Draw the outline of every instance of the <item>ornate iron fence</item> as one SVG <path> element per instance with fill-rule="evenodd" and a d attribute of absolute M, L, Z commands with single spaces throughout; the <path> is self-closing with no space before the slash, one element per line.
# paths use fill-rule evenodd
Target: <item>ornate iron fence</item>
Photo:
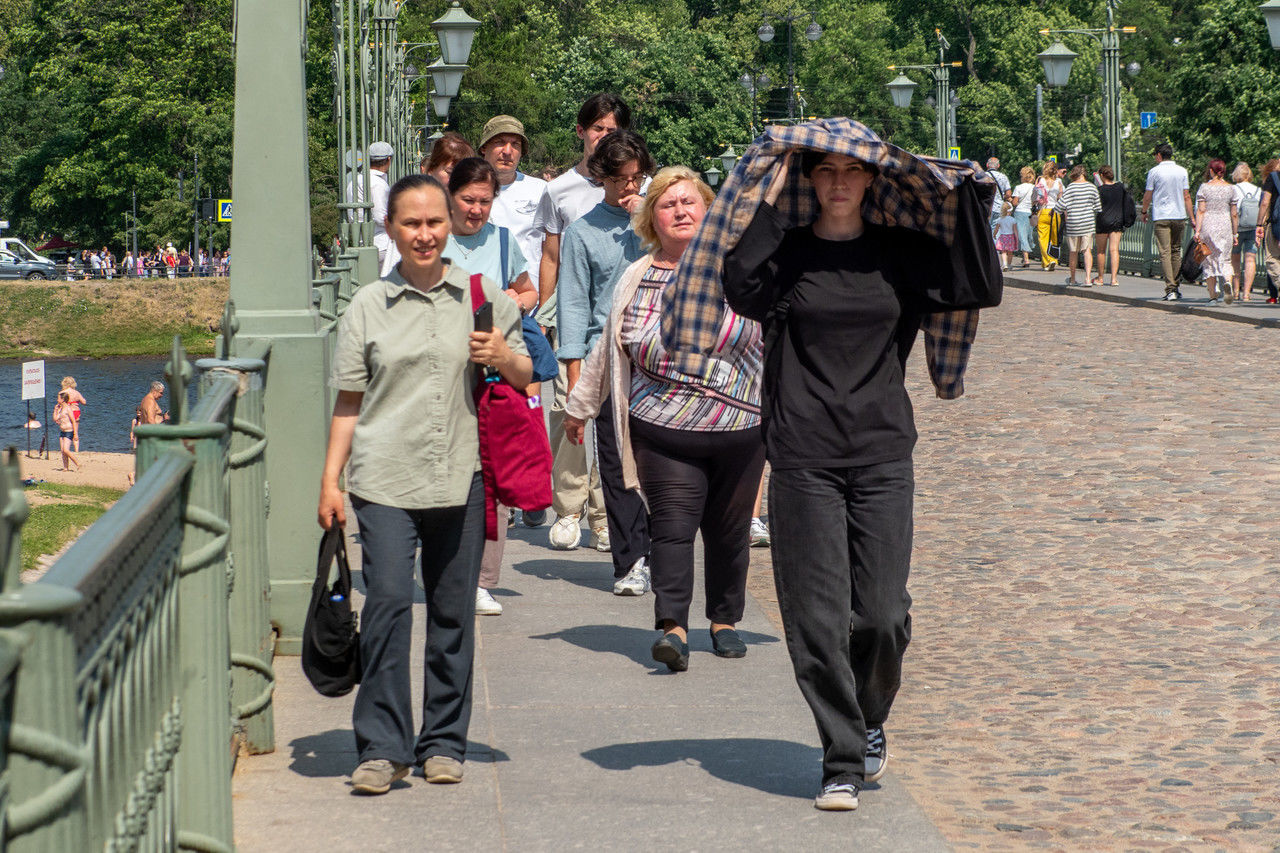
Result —
<path fill-rule="evenodd" d="M 265 532 L 268 505 L 262 399 L 269 344 L 247 358 L 227 358 L 236 320 L 229 304 L 220 359 L 202 360 L 201 395 L 188 418 L 182 408 L 192 368 L 176 338 L 167 374 L 171 387 L 173 423 L 138 427 L 137 483 L 36 582 L 25 586 L 20 581 L 20 532 L 28 513 L 13 448 L 0 474 L 0 568 L 4 568 L 0 604 L 0 813 L 6 850 L 232 850 L 230 778 L 237 750 L 273 750 L 271 698 L 274 681 Z"/>

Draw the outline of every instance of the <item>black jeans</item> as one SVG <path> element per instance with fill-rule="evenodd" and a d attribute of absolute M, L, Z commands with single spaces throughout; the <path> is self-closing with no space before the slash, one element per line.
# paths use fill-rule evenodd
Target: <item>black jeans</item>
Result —
<path fill-rule="evenodd" d="M 900 685 L 902 658 L 910 638 L 910 601 L 907 584 L 912 543 L 913 468 L 911 458 L 867 466 L 838 469 L 772 469 L 769 500 L 775 580 L 785 634 L 798 685 L 815 718 L 823 750 L 823 783 L 859 781 L 863 778 L 867 727 L 884 723 Z"/>
<path fill-rule="evenodd" d="M 624 577 L 639 558 L 647 556 L 650 550 L 650 538 L 647 512 L 644 501 L 638 492 L 626 487 L 623 475 L 620 449 L 613 419 L 612 397 L 604 401 L 595 422 L 598 463 L 610 538 L 615 579 Z"/>
<path fill-rule="evenodd" d="M 465 506 L 418 510 L 410 510 L 376 504 L 351 496 L 359 525 L 366 599 L 360 617 L 360 648 L 364 673 L 354 704 L 353 724 L 360 761 L 382 759 L 413 765 L 437 754 L 464 760 L 471 709 L 476 589 L 484 543 L 484 509 L 482 480 L 476 473 Z M 409 668 L 415 548 L 420 543 L 426 605 L 426 636 L 422 728 L 414 740 Z"/>
<path fill-rule="evenodd" d="M 699 529 L 703 533 L 706 616 L 713 623 L 736 624 L 743 616 L 749 555 L 749 527 L 755 494 L 763 468 L 764 451 L 759 428 L 728 432 L 702 432 L 670 429 L 652 425 L 633 417 L 630 421 L 631 439 L 639 477 L 649 508 L 649 527 L 652 540 L 650 560 L 656 627 L 660 629 L 666 619 L 687 630 L 694 583 L 694 538 Z"/>

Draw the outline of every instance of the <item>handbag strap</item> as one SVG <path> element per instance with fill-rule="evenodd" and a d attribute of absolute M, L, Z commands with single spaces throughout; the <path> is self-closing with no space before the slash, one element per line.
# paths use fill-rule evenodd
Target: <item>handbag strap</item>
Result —
<path fill-rule="evenodd" d="M 502 279 L 500 283 L 503 289 L 507 288 L 509 284 L 508 276 L 509 252 L 509 245 L 510 231 L 506 227 L 498 226 L 498 230 L 500 247 L 500 253 L 501 271 Z"/>
<path fill-rule="evenodd" d="M 351 574 L 345 546 L 344 531 L 336 524 L 332 524 L 324 534 L 320 544 L 317 562 L 316 579 L 317 584 L 323 587 L 328 587 L 331 567 L 336 558 L 338 566 L 338 575 L 339 589 L 349 600 L 352 587 Z"/>

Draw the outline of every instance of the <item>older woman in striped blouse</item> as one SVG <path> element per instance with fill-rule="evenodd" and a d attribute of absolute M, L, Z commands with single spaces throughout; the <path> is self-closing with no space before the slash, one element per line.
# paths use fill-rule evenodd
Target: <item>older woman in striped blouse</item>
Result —
<path fill-rule="evenodd" d="M 714 193 L 690 168 L 675 166 L 659 170 L 632 224 L 650 252 L 627 269 L 615 287 L 613 306 L 599 346 L 594 347 L 566 404 L 565 430 L 572 441 L 582 442 L 585 420 L 596 416 L 605 397 L 629 400 L 629 407 L 613 406 L 626 484 L 643 492 L 650 514 L 652 587 L 655 598 L 655 627 L 663 632 L 652 647 L 653 658 L 675 672 L 688 669 L 688 618 L 694 583 L 694 538 L 700 528 L 704 540 L 706 609 L 713 650 L 720 657 L 741 658 L 747 649 L 734 627 L 743 615 L 749 552 L 748 534 L 753 502 L 763 468 L 764 452 L 760 433 L 759 382 L 762 352 L 760 326 L 725 307 L 717 345 L 702 376 L 678 371 L 662 345 L 659 331 L 664 290 L 680 284 L 673 278 L 682 254 L 696 233 Z"/>

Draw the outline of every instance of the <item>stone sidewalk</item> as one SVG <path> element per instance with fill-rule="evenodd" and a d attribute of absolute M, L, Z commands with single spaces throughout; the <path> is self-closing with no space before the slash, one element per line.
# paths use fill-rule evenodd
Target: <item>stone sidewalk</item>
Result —
<path fill-rule="evenodd" d="M 479 617 L 474 709 L 465 781 L 457 786 L 428 786 L 417 773 L 380 798 L 352 796 L 346 778 L 356 762 L 350 726 L 351 697 L 324 699 L 309 689 L 296 659 L 278 658 L 275 712 L 278 752 L 241 759 L 234 782 L 236 838 L 240 851 L 390 850 L 695 850 L 834 849 L 940 851 L 949 847 L 892 772 L 863 795 L 856 813 L 821 813 L 811 807 L 820 779 L 820 752 L 811 716 L 799 695 L 780 633 L 753 600 L 740 627 L 751 651 L 743 660 L 722 660 L 712 655 L 700 597 L 693 609 L 690 670 L 676 675 L 650 661 L 652 597 L 615 598 L 609 556 L 585 549 L 561 553 L 546 547 L 546 529 L 513 528 L 498 598 L 507 610 L 501 617 Z M 414 613 L 420 629 L 422 605 Z"/>

